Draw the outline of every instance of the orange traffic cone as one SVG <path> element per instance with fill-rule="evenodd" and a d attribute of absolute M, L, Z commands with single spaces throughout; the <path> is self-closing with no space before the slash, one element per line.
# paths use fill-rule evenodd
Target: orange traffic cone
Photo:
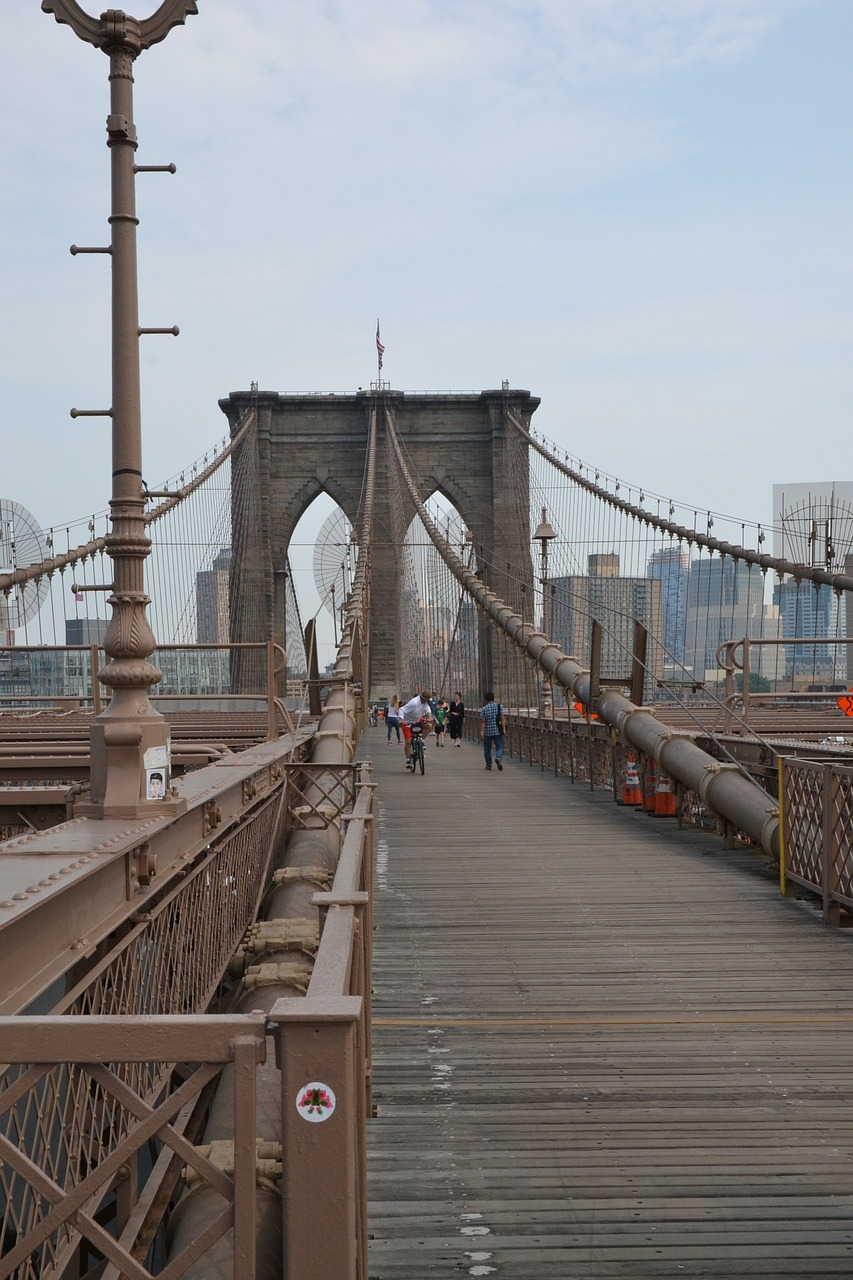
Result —
<path fill-rule="evenodd" d="M 666 774 L 660 773 L 658 781 L 656 795 L 655 816 L 674 816 L 677 812 L 671 779 Z"/>
<path fill-rule="evenodd" d="M 656 774 L 654 761 L 650 759 L 646 763 L 644 779 L 644 791 L 643 806 L 646 812 L 650 814 L 656 814 Z"/>
<path fill-rule="evenodd" d="M 626 766 L 622 795 L 622 801 L 623 805 L 638 806 L 643 806 L 643 795 L 640 785 L 636 762 L 633 755 L 629 755 Z"/>

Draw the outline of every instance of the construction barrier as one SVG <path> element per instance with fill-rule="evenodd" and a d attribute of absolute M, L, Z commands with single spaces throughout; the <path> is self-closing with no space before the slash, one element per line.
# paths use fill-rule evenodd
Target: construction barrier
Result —
<path fill-rule="evenodd" d="M 657 782 L 655 765 L 653 760 L 648 759 L 645 766 L 643 807 L 648 814 L 656 814 L 656 800 Z"/>
<path fill-rule="evenodd" d="M 634 756 L 630 754 L 627 761 L 622 793 L 622 804 L 643 807 L 643 793 L 641 789 L 637 766 Z"/>
<path fill-rule="evenodd" d="M 672 781 L 666 774 L 661 773 L 658 778 L 656 793 L 655 816 L 676 816 L 676 804 Z"/>

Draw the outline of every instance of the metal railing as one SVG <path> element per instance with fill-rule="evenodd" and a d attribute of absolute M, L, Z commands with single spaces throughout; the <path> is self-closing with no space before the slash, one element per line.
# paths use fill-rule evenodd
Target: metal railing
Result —
<path fill-rule="evenodd" d="M 176 1191 L 183 1169 L 190 1168 L 217 1189 L 223 1198 L 223 1209 L 206 1233 L 173 1261 L 173 1274 L 180 1277 L 222 1234 L 233 1229 L 240 1276 L 255 1275 L 255 1070 L 266 1054 L 264 1015 L 236 1017 L 166 1016 L 144 1020 L 128 1017 L 21 1018 L 1 1020 L 4 1057 L 17 1066 L 0 1097 L 0 1154 L 4 1164 L 0 1280 L 35 1280 L 50 1275 L 89 1273 L 92 1263 L 105 1258 L 111 1275 L 143 1280 L 157 1274 L 156 1206 L 164 1206 Z M 206 1091 L 227 1062 L 234 1063 L 234 1169 L 230 1178 L 193 1142 Z M 158 1063 L 155 1078 L 166 1080 L 156 1092 L 134 1089 L 126 1081 L 130 1069 Z"/>
<path fill-rule="evenodd" d="M 835 926 L 848 921 L 853 909 L 853 769 L 839 764 L 782 757 L 778 763 L 781 834 L 780 880 L 782 891 L 791 893 L 797 885 L 821 897 L 824 921 Z"/>
<path fill-rule="evenodd" d="M 223 892 L 239 879 L 233 868 L 205 863 L 196 870 L 194 896 L 208 894 L 207 929 L 174 915 L 171 896 L 160 912 L 170 936 L 147 932 L 157 921 L 140 920 L 124 947 L 63 1003 L 70 1016 L 0 1018 L 0 1042 L 7 1067 L 0 1080 L 0 1280 L 28 1280 L 74 1272 L 144 1280 L 159 1275 L 181 1276 L 226 1242 L 229 1272 L 241 1280 L 255 1273 L 257 1199 L 284 1196 L 284 1238 L 280 1250 L 282 1280 L 317 1274 L 367 1280 L 366 1118 L 371 1114 L 370 996 L 374 789 L 367 766 L 361 769 L 354 806 L 340 816 L 347 828 L 331 889 L 312 896 L 322 918 L 320 942 L 306 996 L 276 1001 L 269 1014 L 201 1015 L 171 1011 L 209 994 L 214 976 L 226 962 L 233 929 L 209 929 L 211 916 L 223 922 Z M 281 1143 L 257 1143 L 255 1072 L 274 1052 L 281 1074 Z M 193 1239 L 165 1242 L 171 1205 L 188 1200 L 202 1183 L 222 1197 L 218 1212 Z M 225 1064 L 232 1066 L 233 1141 L 197 1145 L 214 1087 Z M 203 987 L 185 993 L 183 983 L 198 971 Z M 199 948 L 218 952 L 206 962 Z"/>
<path fill-rule="evenodd" d="M 228 710 L 239 709 L 241 704 L 266 712 L 269 738 L 277 736 L 282 727 L 291 728 L 290 717 L 278 690 L 286 667 L 286 653 L 276 642 L 188 645 L 158 644 L 151 657 L 157 662 L 159 655 L 175 655 L 174 671 L 164 670 L 160 685 L 154 687 L 150 699 L 167 711 L 183 701 L 197 704 L 201 709 L 223 703 Z M 29 646 L 0 647 L 0 711 L 81 708 L 98 716 L 109 701 L 109 691 L 101 688 L 98 677 L 104 655 L 101 645 Z M 245 665 L 251 665 L 255 686 L 233 691 L 230 664 L 243 659 L 239 683 L 245 685 Z M 187 658 L 184 671 L 179 669 L 182 654 Z M 226 663 L 216 663 L 215 655 L 223 655 Z"/>
<path fill-rule="evenodd" d="M 788 688 L 757 690 L 751 688 L 752 652 L 761 648 L 804 649 L 816 649 L 823 646 L 853 648 L 852 637 L 823 636 L 801 637 L 778 638 L 743 638 L 722 642 L 717 651 L 718 666 L 725 672 L 725 704 L 729 722 L 735 720 L 731 712 L 740 708 L 739 721 L 748 726 L 751 708 L 773 704 L 799 702 L 830 706 L 835 705 L 838 695 L 847 685 L 843 680 L 836 689 L 807 690 Z M 739 672 L 742 678 L 742 687 L 737 690 L 734 679 Z"/>

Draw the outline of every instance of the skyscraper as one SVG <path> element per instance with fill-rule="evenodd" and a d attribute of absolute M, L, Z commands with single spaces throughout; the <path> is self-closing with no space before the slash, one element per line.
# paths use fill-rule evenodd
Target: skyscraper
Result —
<path fill-rule="evenodd" d="M 664 647 L 666 651 L 664 663 L 683 664 L 685 639 L 687 588 L 689 561 L 688 550 L 680 545 L 676 544 L 655 550 L 648 559 L 647 572 L 649 578 L 659 580 L 661 584 L 661 605 Z"/>
<path fill-rule="evenodd" d="M 828 584 L 816 586 L 810 582 L 801 582 L 788 578 L 774 588 L 773 598 L 780 611 L 782 636 L 786 638 L 841 637 L 844 633 L 841 623 L 843 607 L 838 596 Z M 785 676 L 811 677 L 814 682 L 833 683 L 844 681 L 846 677 L 846 645 L 804 644 L 785 645 Z"/>
<path fill-rule="evenodd" d="M 210 570 L 200 571 L 196 575 L 197 644 L 227 644 L 230 638 L 229 615 L 229 584 L 231 547 L 221 549 L 215 558 Z"/>
<path fill-rule="evenodd" d="M 608 679 L 623 679 L 627 686 L 631 674 L 635 620 L 640 622 L 652 637 L 660 637 L 662 628 L 661 599 L 661 582 L 650 577 L 620 577 L 618 553 L 590 555 L 588 559 L 589 574 L 555 578 L 552 583 L 553 593 L 549 606 L 549 629 L 552 639 L 568 654 L 585 664 L 589 662 L 592 620 L 598 621 L 602 626 L 601 677 Z M 648 649 L 645 700 L 652 700 L 656 683 L 663 675 L 663 656 L 659 644 L 651 644 Z"/>
<path fill-rule="evenodd" d="M 717 652 L 722 643 L 747 637 L 758 638 L 763 632 L 764 610 L 763 606 L 764 578 L 759 568 L 727 557 L 707 558 L 699 557 L 690 562 L 687 582 L 684 663 L 698 681 L 704 680 L 707 673 L 718 669 Z"/>

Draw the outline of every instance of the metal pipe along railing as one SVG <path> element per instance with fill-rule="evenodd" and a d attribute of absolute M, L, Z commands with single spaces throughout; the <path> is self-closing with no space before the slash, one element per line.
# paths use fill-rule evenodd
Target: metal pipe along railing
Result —
<path fill-rule="evenodd" d="M 599 693 L 592 708 L 601 719 L 619 731 L 633 746 L 654 758 L 664 771 L 698 793 L 707 806 L 733 824 L 777 859 L 779 855 L 779 816 L 777 803 L 734 764 L 720 763 L 685 736 L 677 734 L 658 721 L 655 715 L 636 705 L 618 691 L 608 690 Z M 590 673 L 495 595 L 472 571 L 466 568 L 432 522 L 408 470 L 390 413 L 387 430 L 404 480 L 426 530 L 444 562 L 478 606 L 506 633 L 510 640 L 575 699 L 590 706 Z"/>

